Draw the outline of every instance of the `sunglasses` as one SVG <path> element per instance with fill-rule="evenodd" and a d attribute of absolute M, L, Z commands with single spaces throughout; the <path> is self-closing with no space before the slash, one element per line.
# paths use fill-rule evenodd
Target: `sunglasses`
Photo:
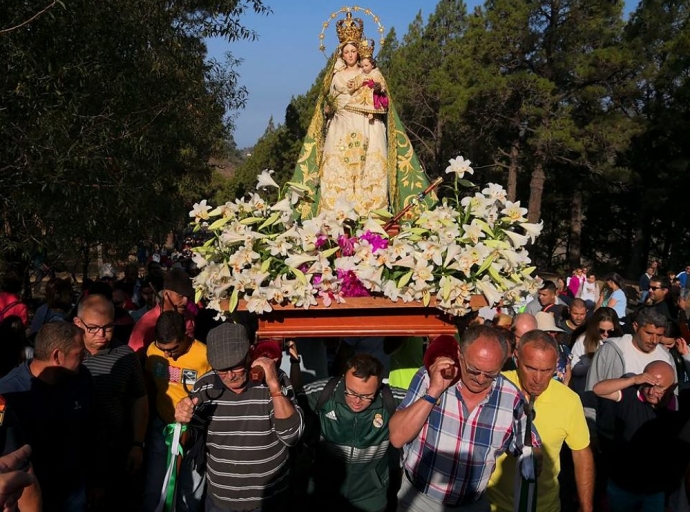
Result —
<path fill-rule="evenodd" d="M 603 329 L 599 328 L 598 330 L 600 335 L 604 335 L 605 334 L 608 336 L 615 334 L 615 329 Z"/>
<path fill-rule="evenodd" d="M 664 288 L 660 286 L 651 286 L 648 288 L 652 291 L 654 291 L 659 290 Z"/>

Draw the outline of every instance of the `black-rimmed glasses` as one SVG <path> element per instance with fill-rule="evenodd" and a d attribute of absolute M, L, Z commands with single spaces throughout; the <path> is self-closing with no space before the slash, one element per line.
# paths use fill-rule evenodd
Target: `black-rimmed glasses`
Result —
<path fill-rule="evenodd" d="M 376 396 L 376 391 L 372 394 L 365 395 L 356 393 L 346 388 L 344 390 L 344 394 L 349 397 L 363 401 L 372 402 L 375 400 Z"/>
<path fill-rule="evenodd" d="M 82 318 L 78 317 L 80 321 L 87 333 L 92 334 L 99 333 L 97 332 L 103 331 L 104 333 L 111 332 L 114 328 L 114 324 L 110 323 L 105 325 L 93 325 L 87 324 Z"/>

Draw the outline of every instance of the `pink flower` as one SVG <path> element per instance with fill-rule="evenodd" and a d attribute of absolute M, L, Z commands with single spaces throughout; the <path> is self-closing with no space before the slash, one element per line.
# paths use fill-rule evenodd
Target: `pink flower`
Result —
<path fill-rule="evenodd" d="M 339 269 L 337 272 L 338 278 L 341 282 L 341 293 L 343 297 L 353 297 L 370 296 L 369 292 L 357 277 L 353 271 L 347 271 Z"/>
<path fill-rule="evenodd" d="M 354 255 L 355 251 L 355 245 L 358 241 L 357 237 L 349 237 L 346 235 L 340 235 L 338 238 L 338 244 L 342 252 L 342 256 L 350 256 Z"/>
<path fill-rule="evenodd" d="M 380 249 L 384 249 L 388 247 L 389 240 L 377 234 L 370 231 L 367 231 L 365 234 L 360 236 L 361 240 L 367 240 L 372 248 L 372 253 L 376 253 Z"/>
<path fill-rule="evenodd" d="M 319 249 L 325 245 L 328 239 L 329 238 L 325 235 L 322 234 L 317 236 L 315 243 L 315 248 Z"/>

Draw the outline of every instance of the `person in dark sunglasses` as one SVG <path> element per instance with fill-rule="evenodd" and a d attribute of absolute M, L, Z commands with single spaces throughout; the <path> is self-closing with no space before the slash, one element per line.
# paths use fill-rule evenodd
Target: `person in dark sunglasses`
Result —
<path fill-rule="evenodd" d="M 597 309 L 586 323 L 585 332 L 576 339 L 571 350 L 572 359 L 571 364 L 572 373 L 571 388 L 581 396 L 584 392 L 586 377 L 594 355 L 604 341 L 609 338 L 619 337 L 623 335 L 617 313 L 612 308 L 602 307 Z"/>

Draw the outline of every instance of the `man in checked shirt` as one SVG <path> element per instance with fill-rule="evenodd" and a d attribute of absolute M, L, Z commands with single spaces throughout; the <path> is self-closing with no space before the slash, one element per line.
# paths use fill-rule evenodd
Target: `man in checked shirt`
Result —
<path fill-rule="evenodd" d="M 398 495 L 399 511 L 426 512 L 458 511 L 487 512 L 491 509 L 484 494 L 498 457 L 507 451 L 517 456 L 522 453 L 527 423 L 524 398 L 515 386 L 501 375 L 501 369 L 508 355 L 508 347 L 504 339 L 492 328 L 485 326 L 474 326 L 467 329 L 461 339 L 457 354 L 459 368 L 451 357 L 438 357 L 429 369 L 421 368 L 414 377 L 405 398 L 390 421 L 390 441 L 393 446 L 403 448 L 405 477 Z M 532 438 L 533 445 L 540 446 L 540 440 L 533 429 Z M 449 371 L 452 378 L 445 378 L 443 374 Z"/>

